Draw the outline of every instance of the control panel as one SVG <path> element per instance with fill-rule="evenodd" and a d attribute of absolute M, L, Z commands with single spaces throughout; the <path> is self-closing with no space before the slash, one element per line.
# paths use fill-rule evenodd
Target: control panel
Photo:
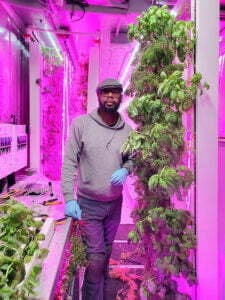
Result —
<path fill-rule="evenodd" d="M 27 136 L 25 128 L 25 125 L 4 124 L 0 124 L 0 179 L 5 177 L 27 166 Z"/>

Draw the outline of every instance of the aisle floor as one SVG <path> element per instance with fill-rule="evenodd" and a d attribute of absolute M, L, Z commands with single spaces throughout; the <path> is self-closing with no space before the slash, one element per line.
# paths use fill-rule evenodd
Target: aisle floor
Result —
<path fill-rule="evenodd" d="M 143 273 L 143 263 L 140 257 L 135 253 L 136 245 L 127 242 L 128 232 L 133 229 L 134 224 L 121 224 L 119 227 L 113 246 L 113 249 L 110 261 L 110 275 L 107 293 L 107 300 L 141 300 L 140 293 L 140 284 L 142 279 Z M 81 300 L 81 296 L 79 296 L 79 300 Z M 77 297 L 73 298 L 75 300 Z"/>

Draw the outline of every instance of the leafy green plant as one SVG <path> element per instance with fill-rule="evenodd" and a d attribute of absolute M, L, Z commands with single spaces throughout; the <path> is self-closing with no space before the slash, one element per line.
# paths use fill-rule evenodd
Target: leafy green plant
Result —
<path fill-rule="evenodd" d="M 184 137 L 185 128 L 182 123 L 182 115 L 194 106 L 197 93 L 202 93 L 203 88 L 209 88 L 207 84 L 201 84 L 202 75 L 198 73 L 193 74 L 192 78 L 185 79 L 184 72 L 187 65 L 187 61 L 191 61 L 195 44 L 195 23 L 175 19 L 166 6 L 158 7 L 153 5 L 137 19 L 137 24 L 130 25 L 128 34 L 130 39 L 136 39 L 140 44 L 140 49 L 136 62 L 136 67 L 131 77 L 131 81 L 127 93 L 134 98 L 128 108 L 129 117 L 137 124 L 137 129 L 131 133 L 122 151 L 132 153 L 134 160 L 134 173 L 137 178 L 135 186 L 138 197 L 138 206 L 132 213 L 135 221 L 135 229 L 129 233 L 129 239 L 141 245 L 141 253 L 146 257 L 145 274 L 142 288 L 151 299 L 175 299 L 179 296 L 189 300 L 189 295 L 180 294 L 175 278 L 181 275 L 186 278 L 189 284 L 196 284 L 196 274 L 194 266 L 191 261 L 191 250 L 196 247 L 196 239 L 193 229 L 193 219 L 189 211 L 176 209 L 173 205 L 171 200 L 175 195 L 178 200 L 183 200 L 184 195 L 190 187 L 194 179 L 192 171 L 182 163 L 186 148 Z"/>
<path fill-rule="evenodd" d="M 71 274 L 79 270 L 80 267 L 84 267 L 87 266 L 88 260 L 87 262 L 86 251 L 86 247 L 82 239 L 83 230 L 82 229 L 82 221 L 73 221 L 73 234 L 70 239 L 71 247 L 71 251 L 72 255 L 70 257 L 69 270 L 71 273 Z"/>
<path fill-rule="evenodd" d="M 70 292 L 70 286 L 73 281 L 73 278 L 77 276 L 81 267 L 87 266 L 86 249 L 81 237 L 82 231 L 81 226 L 82 228 L 82 221 L 75 221 L 75 219 L 72 223 L 71 233 L 70 237 L 67 241 L 65 248 L 65 258 L 63 264 L 61 268 L 59 279 L 55 286 L 54 297 L 55 300 L 59 300 L 63 298 L 69 297 L 68 293 Z"/>
<path fill-rule="evenodd" d="M 29 295 L 34 294 L 34 289 L 38 282 L 37 277 L 41 269 L 39 265 L 34 266 L 28 275 L 26 272 L 26 265 L 36 253 L 39 258 L 45 257 L 48 252 L 47 249 L 39 249 L 39 241 L 45 239 L 44 235 L 40 233 L 40 229 L 43 223 L 42 221 L 36 220 L 33 216 L 33 212 L 22 204 L 11 199 L 1 206 L 0 221 L 0 299 L 18 299 L 20 300 L 27 299 Z"/>

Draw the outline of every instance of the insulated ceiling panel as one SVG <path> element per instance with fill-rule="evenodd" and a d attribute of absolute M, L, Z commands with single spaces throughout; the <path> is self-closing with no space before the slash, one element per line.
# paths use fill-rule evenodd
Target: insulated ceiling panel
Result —
<path fill-rule="evenodd" d="M 135 22 L 137 16 L 145 9 L 153 4 L 166 4 L 170 7 L 183 3 L 187 3 L 192 0 L 111 0 L 81 0 L 77 1 L 69 0 L 33 0 L 29 1 L 23 0 L 7 0 L 12 6 L 26 25 L 42 26 L 40 19 L 44 23 L 49 21 L 49 14 L 51 22 L 49 25 L 57 32 L 61 28 L 67 28 L 70 38 L 71 44 L 78 56 L 86 57 L 88 60 L 90 47 L 100 47 L 100 78 L 112 76 L 117 78 L 121 76 L 122 71 L 126 65 L 134 45 L 125 40 L 126 30 L 128 24 Z M 87 3 L 89 6 L 83 9 L 78 5 L 72 5 L 73 2 L 79 3 Z M 225 5 L 225 0 L 220 0 L 220 5 Z M 60 2 L 62 5 L 52 5 Z M 48 18 L 45 19 L 46 14 Z"/>

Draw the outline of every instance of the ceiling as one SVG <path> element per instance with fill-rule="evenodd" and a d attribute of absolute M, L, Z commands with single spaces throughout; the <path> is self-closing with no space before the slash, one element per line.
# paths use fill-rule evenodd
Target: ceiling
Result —
<path fill-rule="evenodd" d="M 79 59 L 88 59 L 91 47 L 100 47 L 100 63 L 99 78 L 112 77 L 119 78 L 130 57 L 134 45 L 127 40 L 127 30 L 128 24 L 135 22 L 136 16 L 140 14 L 143 10 L 150 6 L 155 1 L 149 0 L 81 0 L 77 1 L 73 0 L 8 0 L 3 2 L 11 8 L 22 22 L 28 35 L 35 36 L 34 41 L 39 40 L 43 40 L 48 46 L 48 41 L 45 37 L 46 30 L 56 34 L 61 48 L 69 53 L 72 61 L 75 62 Z M 167 0 L 169 5 L 173 5 L 174 0 Z"/>
<path fill-rule="evenodd" d="M 127 30 L 128 24 L 135 22 L 137 16 L 144 10 L 153 4 L 166 4 L 171 8 L 188 1 L 186 0 L 96 0 L 32 0 L 28 1 L 24 0 L 14 0 L 2 1 L 12 8 L 25 27 L 34 32 L 39 37 L 44 39 L 44 33 L 48 30 L 56 34 L 62 48 L 70 53 L 71 60 L 75 61 L 79 58 L 88 59 L 89 54 L 91 47 L 100 47 L 100 78 L 111 77 L 119 78 L 121 75 L 131 55 L 134 45 L 127 40 Z M 225 8 L 225 0 L 220 0 L 221 9 Z"/>

